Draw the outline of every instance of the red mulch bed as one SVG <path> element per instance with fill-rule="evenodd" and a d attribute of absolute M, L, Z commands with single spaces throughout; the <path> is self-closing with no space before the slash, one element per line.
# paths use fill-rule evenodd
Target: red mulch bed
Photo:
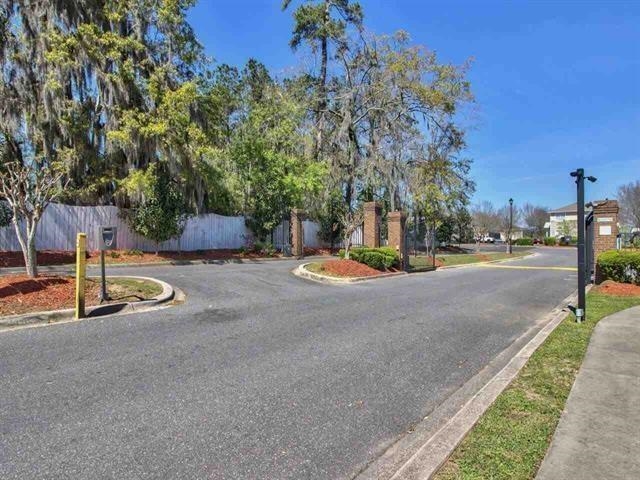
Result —
<path fill-rule="evenodd" d="M 75 278 L 66 276 L 43 275 L 33 279 L 25 275 L 0 276 L 0 315 L 11 315 L 32 312 L 70 308 L 74 307 L 75 297 Z M 99 283 L 87 281 L 85 285 L 87 304 L 92 304 L 92 299 L 99 299 Z"/>
<path fill-rule="evenodd" d="M 343 277 L 361 277 L 376 276 L 385 273 L 353 260 L 339 259 L 341 260 L 331 260 L 323 262 L 321 265 L 322 270 L 328 274 L 331 275 Z"/>
<path fill-rule="evenodd" d="M 133 254 L 128 250 L 119 250 L 106 252 L 106 264 L 131 263 L 152 263 L 166 261 L 226 260 L 237 259 L 256 259 L 265 258 L 265 255 L 258 252 L 243 252 L 239 250 L 225 249 L 182 252 L 161 252 L 157 254 L 148 252 Z M 75 252 L 61 251 L 46 251 L 38 251 L 38 265 L 59 265 L 75 263 Z M 21 252 L 0 251 L 0 267 L 24 267 L 24 260 Z M 306 256 L 321 255 L 332 255 L 331 249 L 326 248 L 311 248 L 307 247 L 303 250 Z M 87 264 L 99 264 L 100 252 L 87 252 Z M 279 253 L 272 257 L 282 257 Z M 335 248 L 333 253 L 338 252 Z"/>
<path fill-rule="evenodd" d="M 38 265 L 53 265 L 70 264 L 75 263 L 75 252 L 57 251 L 39 251 L 37 254 Z M 0 251 L 0 267 L 24 267 L 25 265 L 24 258 L 22 252 L 8 251 Z"/>
<path fill-rule="evenodd" d="M 609 280 L 607 280 L 601 284 L 594 287 L 594 290 L 599 293 L 615 296 L 640 296 L 640 286 L 631 284 L 621 283 Z"/>

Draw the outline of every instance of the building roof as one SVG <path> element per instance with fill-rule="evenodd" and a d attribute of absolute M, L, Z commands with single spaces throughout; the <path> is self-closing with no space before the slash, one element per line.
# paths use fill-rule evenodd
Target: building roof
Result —
<path fill-rule="evenodd" d="M 573 203 L 568 205 L 549 211 L 550 214 L 559 213 L 577 213 L 577 203 Z"/>
<path fill-rule="evenodd" d="M 577 202 L 574 202 L 574 203 L 552 210 L 548 212 L 549 214 L 562 213 L 577 213 Z M 606 202 L 608 200 L 596 200 L 590 203 L 592 203 L 598 204 Z M 590 210 L 590 207 L 586 207 L 587 210 Z"/>

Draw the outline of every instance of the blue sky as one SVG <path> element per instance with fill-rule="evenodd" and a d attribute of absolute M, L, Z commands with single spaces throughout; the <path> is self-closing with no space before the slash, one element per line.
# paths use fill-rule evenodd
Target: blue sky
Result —
<path fill-rule="evenodd" d="M 400 29 L 409 32 L 414 43 L 425 45 L 438 53 L 441 61 L 459 63 L 474 56 L 474 63 L 469 75 L 477 101 L 476 113 L 469 120 L 472 127 L 468 137 L 468 156 L 474 159 L 472 175 L 478 184 L 474 201 L 489 200 L 500 206 L 511 196 L 520 204 L 527 201 L 555 208 L 575 200 L 575 186 L 569 176 L 571 170 L 581 166 L 599 181 L 587 187 L 587 198 L 614 198 L 618 185 L 640 178 L 640 1 L 524 1 L 452 0 L 435 2 L 426 0 L 361 0 L 367 29 L 377 34 L 391 33 Z M 291 12 L 280 11 L 280 0 L 201 0 L 190 13 L 189 19 L 208 54 L 218 62 L 242 66 L 250 56 L 261 61 L 281 76 L 295 69 L 301 59 L 288 46 L 292 25 Z"/>

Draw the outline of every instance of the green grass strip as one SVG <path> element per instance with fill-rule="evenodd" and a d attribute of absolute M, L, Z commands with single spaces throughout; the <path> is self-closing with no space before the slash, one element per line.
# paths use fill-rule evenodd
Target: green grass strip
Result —
<path fill-rule="evenodd" d="M 445 266 L 469 264 L 483 262 L 523 257 L 531 252 L 527 251 L 517 251 L 510 254 L 503 252 L 490 252 L 463 254 L 452 254 L 444 256 L 436 256 Z M 431 257 L 423 256 L 417 256 L 410 255 L 409 260 L 411 267 L 418 268 L 432 265 Z"/>
<path fill-rule="evenodd" d="M 513 480 L 534 478 L 548 448 L 587 348 L 593 329 L 599 320 L 613 313 L 640 304 L 640 297 L 619 297 L 589 292 L 587 299 L 587 321 L 581 325 L 576 323 L 572 313 L 562 322 L 531 357 L 514 381 L 496 400 L 466 437 L 434 478 L 438 480 L 465 479 L 505 479 Z"/>

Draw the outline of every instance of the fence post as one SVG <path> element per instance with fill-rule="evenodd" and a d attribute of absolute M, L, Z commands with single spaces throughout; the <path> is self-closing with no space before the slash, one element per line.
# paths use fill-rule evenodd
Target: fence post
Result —
<path fill-rule="evenodd" d="M 85 318 L 85 288 L 86 266 L 86 233 L 78 233 L 76 241 L 76 284 L 75 307 L 75 319 Z"/>

